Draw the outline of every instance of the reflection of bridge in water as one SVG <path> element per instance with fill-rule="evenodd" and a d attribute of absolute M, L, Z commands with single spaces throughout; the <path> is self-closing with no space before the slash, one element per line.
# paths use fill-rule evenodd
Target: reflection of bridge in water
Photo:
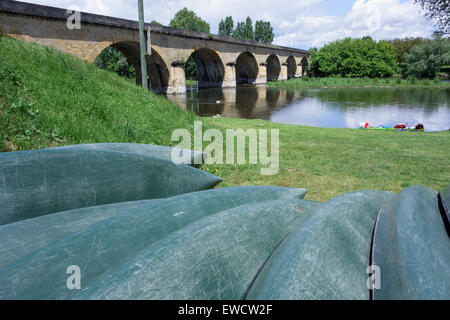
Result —
<path fill-rule="evenodd" d="M 167 97 L 172 101 L 176 103 L 186 110 L 192 111 L 201 116 L 210 116 L 221 115 L 225 117 L 235 118 L 258 119 L 262 119 L 269 120 L 272 111 L 282 108 L 287 105 L 296 100 L 300 100 L 301 94 L 299 90 L 293 90 L 274 88 L 263 86 L 239 86 L 234 88 L 214 88 L 195 90 L 196 89 L 188 90 L 186 94 L 181 94 Z"/>

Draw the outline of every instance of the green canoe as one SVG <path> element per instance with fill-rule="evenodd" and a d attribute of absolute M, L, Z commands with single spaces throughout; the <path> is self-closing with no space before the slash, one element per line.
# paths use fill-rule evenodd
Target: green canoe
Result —
<path fill-rule="evenodd" d="M 20 152 L 4 153 L 0 154 L 0 225 L 61 211 L 105 204 L 169 197 L 181 194 L 212 188 L 220 182 L 220 178 L 189 166 L 183 165 L 176 165 L 169 161 L 141 154 L 104 150 L 79 150 L 67 148 L 46 149 Z"/>
<path fill-rule="evenodd" d="M 87 287 L 105 273 L 125 264 L 141 252 L 175 232 L 206 217 L 235 208 L 248 208 L 274 200 L 284 203 L 294 202 L 304 197 L 306 190 L 275 187 L 237 187 L 205 191 L 187 194 L 165 199 L 123 203 L 80 209 L 43 216 L 10 224 L 0 227 L 0 299 L 67 299 L 76 293 L 67 289 L 66 284 L 67 275 L 65 271 L 68 266 L 75 264 L 81 267 L 83 287 Z M 305 202 L 305 206 L 318 206 L 313 203 Z M 235 232 L 240 232 L 239 227 L 235 225 Z M 235 209 L 244 214 L 244 209 Z M 301 209 L 295 208 L 299 216 Z M 225 239 L 216 238 L 219 243 Z M 207 248 L 209 243 L 203 243 Z"/>
<path fill-rule="evenodd" d="M 450 184 L 444 191 L 440 192 L 439 197 L 440 204 L 442 213 L 447 230 L 448 231 L 450 237 Z"/>
<path fill-rule="evenodd" d="M 81 150 L 104 151 L 115 151 L 159 158 L 163 160 L 172 161 L 172 154 L 183 156 L 186 152 L 188 161 L 182 163 L 188 165 L 195 165 L 202 164 L 207 155 L 201 152 L 163 146 L 144 144 L 116 143 L 101 143 L 99 144 L 84 144 L 59 147 L 57 148 L 68 150 Z"/>
<path fill-rule="evenodd" d="M 369 290 L 367 286 L 368 275 L 366 271 L 369 266 L 370 248 L 372 233 L 379 210 L 388 201 L 394 197 L 394 193 L 379 191 L 363 191 L 343 195 L 327 202 L 320 209 L 315 212 L 291 234 L 287 238 L 275 252 L 259 275 L 246 298 L 252 300 L 345 300 L 350 299 L 369 300 Z"/>
<path fill-rule="evenodd" d="M 379 300 L 417 300 L 424 299 L 429 300 L 450 299 L 450 239 L 445 229 L 444 222 L 438 206 L 438 195 L 436 191 L 423 187 L 411 187 L 402 191 L 381 211 L 375 228 L 372 253 L 372 263 L 380 268 L 381 276 L 381 289 L 373 291 L 373 298 Z"/>
<path fill-rule="evenodd" d="M 280 200 L 242 206 L 221 212 L 192 224 L 176 232 L 151 246 L 133 259 L 103 276 L 92 285 L 81 290 L 74 298 L 79 299 L 186 299 L 231 300 L 242 299 L 261 267 L 277 246 L 296 225 L 308 217 L 309 213 L 318 208 L 322 204 L 309 201 L 293 199 L 289 200 Z"/>

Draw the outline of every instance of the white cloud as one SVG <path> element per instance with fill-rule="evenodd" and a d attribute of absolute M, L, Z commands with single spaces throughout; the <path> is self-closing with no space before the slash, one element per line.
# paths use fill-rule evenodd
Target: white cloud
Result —
<path fill-rule="evenodd" d="M 211 24 L 211 32 L 216 33 L 220 20 L 226 16 L 231 15 L 236 23 L 245 20 L 246 16 L 251 16 L 254 22 L 260 19 L 269 20 L 274 27 L 276 37 L 273 44 L 293 46 L 300 48 L 319 47 L 328 42 L 345 37 L 360 37 L 368 35 L 378 40 L 387 38 L 419 36 L 428 36 L 432 33 L 432 29 L 420 14 L 418 7 L 413 4 L 413 0 L 406 1 L 396 0 L 355 0 L 351 9 L 345 16 L 331 15 L 325 15 L 320 13 L 321 6 L 326 6 L 328 1 L 336 0 L 310 0 L 277 2 L 272 0 L 173 0 L 166 1 L 158 0 L 144 1 L 146 21 L 156 20 L 167 25 L 176 12 L 186 6 Z M 29 2 L 65 8 L 75 5 L 87 12 L 128 19 L 137 20 L 137 0 L 26 0 Z"/>
<path fill-rule="evenodd" d="M 420 14 L 418 7 L 414 5 L 412 1 L 402 2 L 399 0 L 356 0 L 353 5 L 351 10 L 345 17 L 331 16 L 320 16 L 300 17 L 290 23 L 284 23 L 280 28 L 282 32 L 275 38 L 275 42 L 282 45 L 291 45 L 294 43 L 298 46 L 309 47 L 309 43 L 314 47 L 320 47 L 328 42 L 346 37 L 357 37 L 370 36 L 377 40 L 386 39 L 421 36 L 426 37 L 432 33 L 432 29 Z"/>

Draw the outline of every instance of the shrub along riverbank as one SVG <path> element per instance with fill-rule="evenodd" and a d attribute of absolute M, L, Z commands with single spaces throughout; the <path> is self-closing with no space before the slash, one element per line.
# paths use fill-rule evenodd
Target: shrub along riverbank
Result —
<path fill-rule="evenodd" d="M 287 87 L 310 88 L 325 88 L 334 87 L 338 88 L 351 87 L 450 87 L 450 82 L 442 81 L 438 78 L 432 80 L 428 79 L 418 79 L 411 77 L 407 79 L 397 78 L 340 78 L 328 77 L 324 78 L 308 77 L 294 79 L 294 78 L 283 81 L 270 82 L 266 85 L 276 87 Z"/>
<path fill-rule="evenodd" d="M 199 118 L 195 114 L 184 111 L 163 97 L 149 93 L 111 72 L 101 70 L 94 66 L 52 49 L 30 44 L 0 36 L 0 151 L 26 150 L 71 144 L 108 142 L 147 143 L 173 146 L 178 143 L 170 141 L 173 130 L 184 127 L 192 132 L 194 120 L 203 120 L 204 128 L 233 129 L 280 129 L 280 159 L 279 174 L 272 176 L 260 176 L 260 165 L 204 165 L 203 169 L 224 178 L 222 186 L 253 185 L 273 185 L 309 188 L 308 200 L 328 200 L 340 194 L 362 189 L 377 189 L 398 191 L 410 185 L 422 185 L 436 189 L 443 189 L 450 182 L 450 132 L 417 133 L 413 132 L 380 132 L 346 129 L 329 129 L 275 124 L 267 121 L 218 118 Z"/>

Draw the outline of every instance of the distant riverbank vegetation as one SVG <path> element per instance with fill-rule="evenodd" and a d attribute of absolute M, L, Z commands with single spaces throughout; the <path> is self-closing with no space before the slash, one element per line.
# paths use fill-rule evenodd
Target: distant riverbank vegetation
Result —
<path fill-rule="evenodd" d="M 311 59 L 306 76 L 300 79 L 294 79 L 269 83 L 270 86 L 313 87 L 365 87 L 400 86 L 421 86 L 425 87 L 432 86 L 450 86 L 449 82 L 442 81 L 448 78 L 450 70 L 450 40 L 437 35 L 433 39 L 413 38 L 376 41 L 369 37 L 358 39 L 348 38 L 332 42 L 319 49 L 312 49 Z"/>
<path fill-rule="evenodd" d="M 267 86 L 282 87 L 313 88 L 331 88 L 346 87 L 350 88 L 355 87 L 431 87 L 450 87 L 450 82 L 445 82 L 438 78 L 430 79 L 418 79 L 412 76 L 402 80 L 401 76 L 386 78 L 371 78 L 367 77 L 361 78 L 326 77 L 325 78 L 304 76 L 306 77 L 294 79 L 294 78 L 285 81 L 269 82 Z"/>
<path fill-rule="evenodd" d="M 405 78 L 412 76 L 420 79 L 425 78 L 433 79 L 441 73 L 441 69 L 450 64 L 450 41 L 436 35 L 434 39 L 399 39 L 391 41 L 375 41 L 369 37 L 358 39 L 348 38 L 332 42 L 319 49 L 312 49 L 310 66 L 307 71 L 309 76 L 317 77 L 376 78 L 384 78 L 391 77 L 396 74 L 400 74 Z"/>

